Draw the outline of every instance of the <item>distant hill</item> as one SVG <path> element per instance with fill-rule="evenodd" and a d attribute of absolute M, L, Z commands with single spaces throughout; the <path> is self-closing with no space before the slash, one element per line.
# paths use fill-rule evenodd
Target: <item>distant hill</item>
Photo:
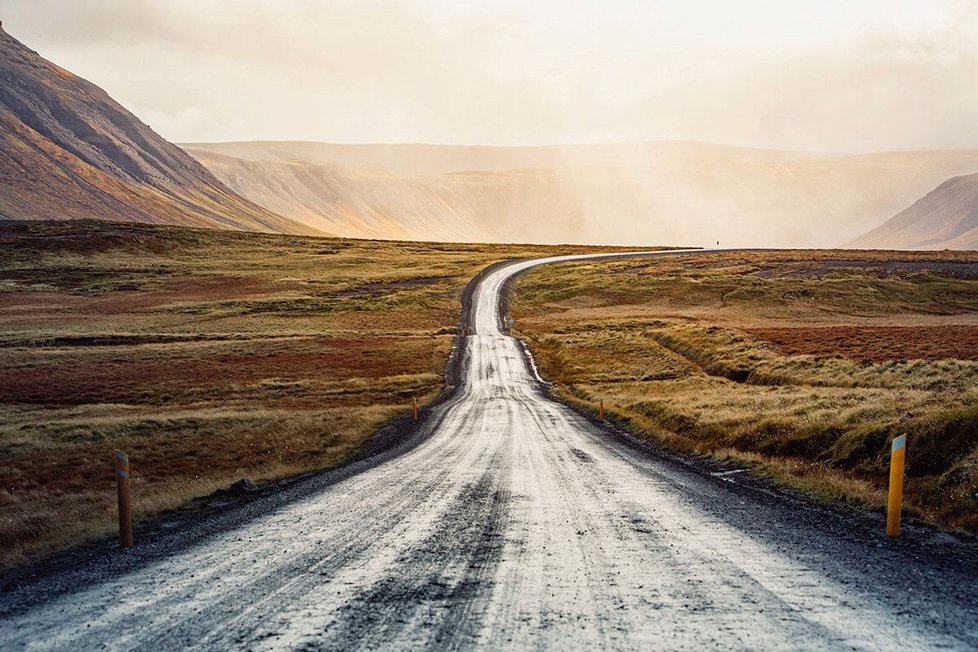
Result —
<path fill-rule="evenodd" d="M 388 170 L 340 164 L 316 164 L 293 160 L 277 161 L 250 161 L 197 150 L 188 150 L 227 184 L 256 202 L 315 228 L 346 237 L 416 240 L 481 242 L 530 241 L 578 241 L 580 236 L 573 227 L 580 214 L 580 207 L 565 201 L 565 194 L 556 188 L 557 180 L 546 170 L 515 170 L 496 172 L 462 172 L 428 176 L 410 175 Z"/>
<path fill-rule="evenodd" d="M 249 199 L 297 220 L 344 235 L 386 238 L 634 244 L 708 244 L 774 246 L 836 246 L 873 228 L 948 176 L 978 171 L 978 151 L 895 152 L 860 155 L 776 151 L 686 142 L 662 142 L 532 147 L 494 147 L 409 144 L 349 145 L 307 142 L 258 142 L 183 145 L 222 181 Z"/>
<path fill-rule="evenodd" d="M 213 174 L 178 147 L 166 141 L 99 88 L 46 60 L 0 29 L 0 218 L 42 220 L 88 218 L 273 232 L 314 233 L 318 231 L 248 201 L 221 183 Z"/>
<path fill-rule="evenodd" d="M 252 161 L 299 160 L 314 164 L 342 163 L 355 166 L 387 170 L 403 174 L 428 176 L 454 172 L 487 171 L 504 171 L 517 169 L 574 166 L 601 168 L 647 166 L 651 163 L 663 167 L 680 167 L 700 164 L 705 158 L 715 163 L 728 162 L 775 162 L 835 157 L 830 154 L 747 148 L 689 141 L 530 146 L 487 146 L 423 144 L 419 143 L 383 144 L 342 144 L 306 141 L 247 141 L 241 142 L 180 144 L 186 149 L 209 152 Z"/>
<path fill-rule="evenodd" d="M 866 248 L 912 249 L 978 249 L 978 173 L 949 179 L 910 206 L 881 225 L 851 242 L 851 246 Z"/>

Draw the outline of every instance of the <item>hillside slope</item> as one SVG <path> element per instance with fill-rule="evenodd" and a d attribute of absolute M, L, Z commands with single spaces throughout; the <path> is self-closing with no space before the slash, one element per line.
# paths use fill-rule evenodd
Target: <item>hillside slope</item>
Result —
<path fill-rule="evenodd" d="M 313 233 L 317 231 L 248 201 L 222 184 L 204 167 L 178 147 L 163 139 L 99 88 L 43 58 L 0 29 L 0 219 L 57 219 L 88 218 L 273 232 Z"/>
<path fill-rule="evenodd" d="M 251 161 L 188 149 L 229 186 L 270 209 L 322 230 L 345 237 L 417 240 L 488 242 L 577 240 L 573 227 L 580 214 L 580 208 L 567 202 L 555 188 L 557 181 L 552 173 L 544 169 L 462 172 L 428 176 L 414 176 L 393 171 L 342 164 L 323 165 L 292 160 L 274 161 Z"/>
<path fill-rule="evenodd" d="M 856 155 L 772 151 L 689 142 L 533 147 L 480 147 L 425 145 L 340 145 L 324 143 L 248 142 L 184 145 L 224 183 L 255 202 L 302 222 L 349 236 L 419 239 L 602 243 L 616 244 L 663 243 L 774 246 L 833 246 L 867 232 L 947 176 L 978 171 L 978 151 L 905 152 Z"/>
<path fill-rule="evenodd" d="M 851 246 L 867 248 L 920 249 L 978 249 L 978 173 L 949 179 L 910 206 L 875 229 L 854 240 Z"/>

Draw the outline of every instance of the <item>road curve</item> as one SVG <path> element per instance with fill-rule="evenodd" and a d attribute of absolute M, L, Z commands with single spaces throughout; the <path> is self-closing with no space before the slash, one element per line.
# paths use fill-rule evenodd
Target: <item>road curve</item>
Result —
<path fill-rule="evenodd" d="M 961 543 L 930 541 L 932 549 L 918 554 L 908 545 L 889 543 L 861 519 L 811 507 L 732 480 L 736 476 L 712 476 L 622 441 L 545 395 L 518 341 L 501 332 L 498 305 L 506 280 L 531 266 L 573 257 L 516 262 L 488 273 L 475 290 L 470 321 L 476 333 L 466 338 L 462 385 L 453 397 L 433 410 L 422 442 L 407 452 L 177 551 L 120 573 L 100 573 L 102 561 L 41 600 L 36 598 L 58 579 L 31 581 L 0 596 L 0 649 L 295 649 L 528 648 L 897 650 L 978 649 L 978 603 L 973 595 L 978 575 L 952 560 Z"/>

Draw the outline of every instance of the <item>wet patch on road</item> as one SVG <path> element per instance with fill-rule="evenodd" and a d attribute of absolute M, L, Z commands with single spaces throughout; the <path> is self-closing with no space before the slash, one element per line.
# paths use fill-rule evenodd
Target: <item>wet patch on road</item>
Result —
<path fill-rule="evenodd" d="M 441 648 L 471 644 L 479 631 L 482 613 L 491 596 L 495 571 L 501 559 L 505 540 L 505 525 L 508 515 L 509 496 L 490 471 L 459 493 L 429 536 L 402 554 L 388 576 L 355 596 L 345 605 L 339 621 L 320 641 L 310 641 L 314 649 L 321 645 L 327 648 L 354 646 L 381 647 L 386 643 L 402 639 L 401 633 L 408 627 L 421 628 L 410 637 Z"/>
<path fill-rule="evenodd" d="M 595 462 L 594 458 L 590 455 L 582 450 L 575 448 L 571 448 L 570 450 L 573 455 L 585 463 L 592 464 Z"/>

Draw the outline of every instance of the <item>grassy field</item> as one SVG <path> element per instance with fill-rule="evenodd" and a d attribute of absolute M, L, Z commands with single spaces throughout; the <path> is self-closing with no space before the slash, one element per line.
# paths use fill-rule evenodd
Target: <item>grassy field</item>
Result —
<path fill-rule="evenodd" d="M 612 418 L 666 446 L 747 464 L 817 496 L 879 509 L 884 503 L 890 438 L 908 433 L 907 506 L 913 515 L 954 528 L 978 532 L 978 252 L 897 253 L 842 251 L 787 251 L 734 253 L 550 266 L 532 271 L 519 281 L 511 305 L 517 333 L 528 340 L 544 375 L 557 383 L 568 400 L 590 410 L 602 398 Z"/>
<path fill-rule="evenodd" d="M 113 449 L 125 449 L 132 459 L 136 516 L 143 518 L 181 505 L 245 477 L 258 481 L 340 464 L 386 421 L 409 410 L 413 396 L 428 402 L 440 392 L 464 285 L 482 268 L 499 259 L 585 250 L 576 248 L 425 244 L 309 238 L 91 222 L 6 224 L 0 227 L 0 553 L 8 565 L 59 546 L 110 534 L 114 521 Z"/>

